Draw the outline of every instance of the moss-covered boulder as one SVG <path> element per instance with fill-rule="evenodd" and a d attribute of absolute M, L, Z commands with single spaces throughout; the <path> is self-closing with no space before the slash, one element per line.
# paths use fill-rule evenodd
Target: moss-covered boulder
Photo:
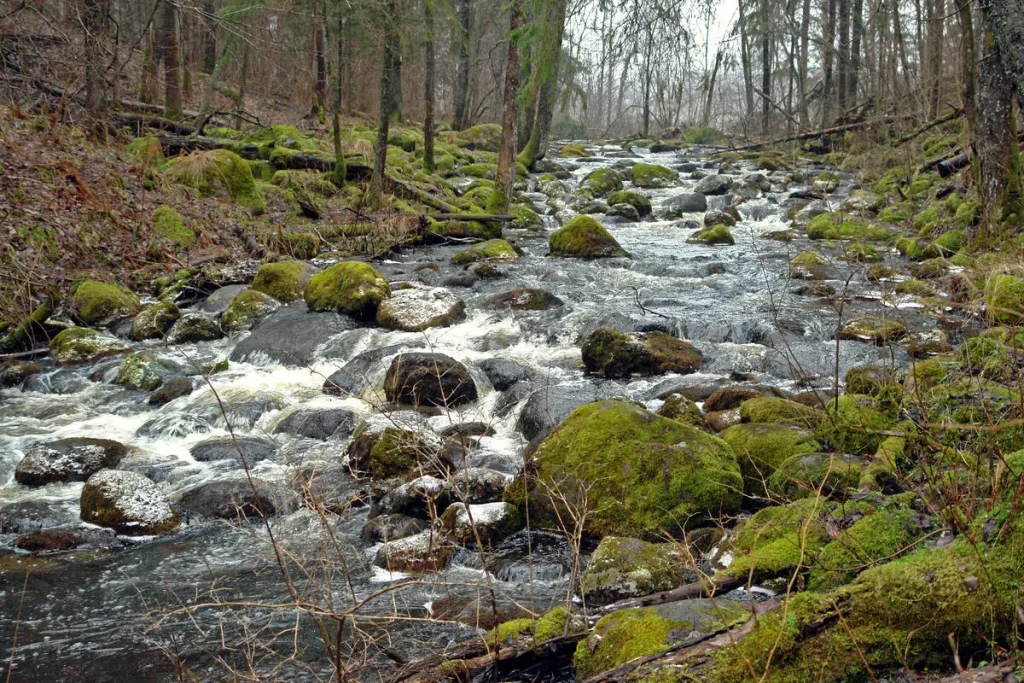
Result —
<path fill-rule="evenodd" d="M 810 567 L 828 539 L 826 525 L 828 503 L 819 499 L 806 498 L 781 506 L 768 507 L 758 511 L 738 528 L 728 549 L 731 560 L 723 573 L 730 576 L 759 581 L 781 576 L 790 576 L 795 569 Z"/>
<path fill-rule="evenodd" d="M 625 598 L 641 596 L 660 591 L 668 590 L 682 584 L 684 577 L 685 553 L 674 543 L 650 543 L 639 539 L 613 536 L 603 538 L 594 553 L 581 579 L 580 590 L 590 605 L 606 604 Z"/>
<path fill-rule="evenodd" d="M 630 256 L 618 243 L 612 235 L 594 218 L 579 214 L 550 236 L 549 245 L 551 256 L 560 257 L 594 258 L 625 257 Z"/>
<path fill-rule="evenodd" d="M 162 205 L 153 211 L 152 220 L 153 231 L 162 238 L 178 246 L 185 248 L 191 247 L 195 243 L 196 237 L 194 231 L 186 226 L 183 217 L 170 206 Z"/>
<path fill-rule="evenodd" d="M 589 335 L 581 345 L 583 362 L 588 372 L 600 374 L 609 378 L 627 378 L 635 374 L 652 375 L 673 372 L 684 374 L 696 372 L 703 362 L 703 356 L 693 345 L 663 332 L 625 333 L 602 327 Z"/>
<path fill-rule="evenodd" d="M 865 466 L 864 460 L 856 456 L 842 454 L 810 453 L 801 455 L 794 455 L 783 462 L 768 480 L 768 489 L 772 497 L 779 501 L 790 501 L 820 495 L 837 498 L 845 498 L 849 491 L 857 487 Z"/>
<path fill-rule="evenodd" d="M 251 209 L 255 212 L 262 212 L 265 207 L 265 202 L 257 187 L 251 168 L 248 163 L 237 154 L 227 149 L 217 149 L 205 151 L 197 151 L 188 155 L 172 159 L 168 162 L 166 174 L 172 181 L 195 189 L 203 196 L 213 196 L 222 192 L 236 202 Z"/>
<path fill-rule="evenodd" d="M 454 137 L 454 143 L 459 146 L 471 150 L 476 150 L 490 152 L 496 152 L 500 149 L 501 137 L 501 126 L 497 124 L 480 124 L 458 132 Z"/>
<path fill-rule="evenodd" d="M 166 339 L 169 344 L 182 344 L 216 340 L 224 337 L 224 332 L 214 319 L 202 313 L 187 313 L 176 321 L 167 334 Z"/>
<path fill-rule="evenodd" d="M 657 415 L 629 402 L 605 399 L 579 407 L 539 446 L 528 469 L 530 477 L 525 490 L 507 489 L 506 501 L 524 503 L 529 500 L 531 517 L 557 524 L 553 511 L 560 508 L 563 520 L 568 512 L 564 505 L 585 506 L 585 531 L 596 535 L 657 536 L 662 530 L 675 533 L 739 509 L 743 481 L 729 444 L 694 428 Z"/>
<path fill-rule="evenodd" d="M 162 338 L 173 325 L 181 316 L 181 312 L 173 302 L 164 301 L 145 307 L 134 319 L 129 334 L 130 339 L 137 341 Z"/>
<path fill-rule="evenodd" d="M 735 244 L 735 239 L 727 227 L 723 224 L 717 224 L 694 233 L 687 239 L 687 243 L 691 243 L 713 245 L 731 245 Z"/>
<path fill-rule="evenodd" d="M 304 291 L 305 301 L 312 311 L 331 310 L 364 320 L 375 320 L 378 305 L 392 294 L 386 278 L 369 264 L 356 261 L 347 261 L 335 264 L 309 279 Z"/>
<path fill-rule="evenodd" d="M 84 279 L 73 284 L 70 301 L 72 318 L 80 325 L 94 327 L 105 326 L 120 319 L 132 316 L 139 312 L 141 307 L 138 297 L 122 285 L 102 282 L 94 279 Z"/>
<path fill-rule="evenodd" d="M 587 627 L 584 619 L 572 613 L 564 606 L 558 606 L 535 619 L 526 617 L 504 621 L 486 635 L 487 642 L 493 646 L 500 647 L 528 637 L 537 645 L 555 638 L 585 632 Z"/>
<path fill-rule="evenodd" d="M 252 283 L 252 289 L 270 296 L 279 301 L 287 303 L 302 298 L 304 289 L 314 272 L 309 264 L 302 262 L 288 259 L 276 262 L 261 264 Z"/>
<path fill-rule="evenodd" d="M 804 405 L 788 399 L 769 396 L 761 396 L 744 401 L 740 407 L 740 414 L 743 422 L 752 423 L 777 424 L 787 424 L 805 428 L 812 428 L 817 425 L 821 417 L 821 412 L 812 407 Z"/>
<path fill-rule="evenodd" d="M 479 243 L 460 251 L 451 259 L 451 264 L 462 265 L 482 261 L 505 262 L 514 262 L 519 259 L 519 255 L 509 243 L 502 239 L 493 239 Z"/>
<path fill-rule="evenodd" d="M 829 401 L 826 409 L 827 415 L 820 421 L 816 434 L 819 440 L 831 444 L 839 452 L 857 455 L 869 455 L 875 452 L 887 435 L 882 433 L 890 428 L 894 422 L 893 418 L 877 409 L 871 397 L 852 394 L 848 394 Z"/>
<path fill-rule="evenodd" d="M 666 397 L 663 403 L 655 412 L 659 415 L 707 431 L 709 426 L 704 415 L 696 403 L 680 393 L 674 393 Z"/>
<path fill-rule="evenodd" d="M 609 195 L 607 199 L 609 206 L 614 206 L 618 204 L 626 204 L 633 207 L 636 210 L 638 217 L 646 217 L 652 213 L 652 205 L 649 199 L 641 193 L 629 190 L 623 190 Z"/>
<path fill-rule="evenodd" d="M 278 309 L 280 305 L 277 300 L 269 295 L 255 289 L 246 289 L 235 296 L 220 316 L 220 324 L 227 335 L 250 329 L 271 313 Z"/>
<path fill-rule="evenodd" d="M 631 182 L 636 186 L 643 188 L 662 188 L 667 187 L 673 184 L 677 181 L 678 177 L 677 173 L 671 169 L 660 165 L 641 163 L 637 163 L 632 168 Z"/>
<path fill-rule="evenodd" d="M 882 345 L 888 342 L 895 342 L 907 336 L 907 326 L 902 322 L 895 319 L 872 316 L 859 316 L 843 322 L 837 333 L 837 339 L 842 340 L 869 342 Z"/>
<path fill-rule="evenodd" d="M 106 335 L 91 329 L 79 327 L 70 327 L 57 334 L 51 341 L 49 346 L 51 356 L 56 363 L 63 365 L 93 362 L 102 358 L 123 353 L 129 350 L 125 344 L 112 336 Z"/>
<path fill-rule="evenodd" d="M 411 471 L 419 462 L 429 462 L 436 454 L 441 445 L 440 439 L 430 431 L 426 420 L 416 413 L 398 411 L 389 415 L 373 415 L 357 427 L 347 448 L 349 467 L 353 470 L 384 478 L 404 475 Z"/>
<path fill-rule="evenodd" d="M 623 181 L 621 176 L 616 170 L 609 168 L 598 168 L 586 175 L 580 184 L 580 189 L 587 192 L 594 198 L 603 197 L 623 189 Z"/>
<path fill-rule="evenodd" d="M 812 453 L 821 449 L 809 432 L 803 429 L 780 424 L 744 423 L 730 427 L 720 434 L 720 438 L 730 445 L 737 458 L 744 481 L 744 492 L 747 496 L 758 499 L 765 498 L 769 490 L 768 481 L 780 466 L 791 457 Z"/>
<path fill-rule="evenodd" d="M 871 225 L 842 212 L 830 212 L 816 215 L 808 222 L 806 230 L 807 236 L 813 240 L 827 239 L 836 240 L 887 241 L 892 237 L 889 230 L 880 226 Z"/>
<path fill-rule="evenodd" d="M 141 474 L 128 471 L 104 469 L 90 476 L 83 489 L 80 500 L 81 517 L 84 521 L 114 529 L 120 534 L 135 536 L 149 536 L 167 533 L 178 526 L 179 520 L 163 493 L 153 481 Z"/>
<path fill-rule="evenodd" d="M 181 374 L 181 369 L 174 364 L 157 358 L 147 353 L 132 353 L 125 357 L 120 363 L 114 383 L 132 389 L 147 391 L 153 391 L 163 384 L 165 380 L 172 376 Z"/>
<path fill-rule="evenodd" d="M 984 291 L 986 310 L 986 315 L 990 321 L 1003 324 L 1020 324 L 1024 319 L 1024 280 L 1011 275 L 998 273 L 990 275 L 986 280 Z"/>
<path fill-rule="evenodd" d="M 830 278 L 835 269 L 829 265 L 823 257 L 816 253 L 808 251 L 802 251 L 790 260 L 789 266 L 790 270 L 790 277 L 796 279 L 819 280 L 825 280 Z"/>

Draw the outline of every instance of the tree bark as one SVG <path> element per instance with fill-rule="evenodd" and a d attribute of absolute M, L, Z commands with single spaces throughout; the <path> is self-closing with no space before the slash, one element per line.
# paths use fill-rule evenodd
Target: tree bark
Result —
<path fill-rule="evenodd" d="M 833 75 L 834 36 L 836 12 L 836 0 L 825 0 L 826 9 L 823 24 L 823 84 L 821 114 L 821 127 L 826 127 L 830 119 L 831 111 L 831 95 Z"/>
<path fill-rule="evenodd" d="M 344 52 L 345 18 L 343 9 L 339 9 L 336 42 L 337 40 L 337 62 L 335 78 L 334 103 L 332 110 L 332 137 L 335 157 L 334 181 L 336 186 L 341 187 L 345 184 L 347 170 L 341 136 L 340 116 L 342 107 Z"/>
<path fill-rule="evenodd" d="M 246 40 L 243 48 L 242 63 L 239 79 L 238 95 L 236 105 L 236 113 L 234 123 L 236 129 L 241 129 L 243 124 L 242 113 L 244 111 L 248 73 L 250 66 L 250 45 L 248 40 Z"/>
<path fill-rule="evenodd" d="M 498 165 L 494 187 L 487 209 L 488 213 L 507 214 L 510 206 L 516 175 L 517 140 L 519 107 L 518 102 L 521 74 L 518 39 L 518 33 L 523 21 L 523 0 L 511 0 L 509 7 L 509 29 L 508 48 L 503 95 L 504 109 L 502 120 L 502 135 L 498 159 Z"/>
<path fill-rule="evenodd" d="M 371 190 L 374 198 L 380 201 L 385 193 L 385 176 L 391 109 L 393 101 L 392 79 L 394 71 L 393 63 L 396 56 L 394 50 L 397 39 L 397 0 L 387 0 L 385 11 L 382 52 L 383 56 L 380 83 L 380 101 L 377 136 Z"/>
<path fill-rule="evenodd" d="M 109 0 L 83 0 L 82 9 L 82 20 L 84 36 L 85 62 L 85 92 L 87 112 L 92 119 L 93 129 L 97 136 L 102 139 L 106 138 L 107 94 L 105 71 L 105 57 L 109 35 Z"/>
<path fill-rule="evenodd" d="M 941 89 L 942 69 L 942 44 L 944 28 L 944 0 L 924 0 L 926 4 L 926 14 L 928 18 L 927 47 L 927 55 L 928 65 L 926 71 L 928 75 L 928 116 L 931 120 L 937 117 Z"/>
<path fill-rule="evenodd" d="M 649 137 L 650 119 L 651 82 L 653 77 L 652 55 L 654 39 L 651 33 L 652 29 L 648 27 L 645 47 L 643 84 L 642 123 L 642 134 L 644 138 Z"/>
<path fill-rule="evenodd" d="M 423 0 L 424 10 L 425 52 L 424 124 L 424 145 L 423 162 L 424 168 L 428 173 L 432 173 L 435 167 L 434 158 L 434 110 L 435 86 L 434 22 L 432 0 Z"/>
<path fill-rule="evenodd" d="M 715 61 L 708 84 L 708 88 L 702 118 L 702 126 L 706 127 L 710 125 L 714 92 L 717 76 L 721 63 L 723 55 L 723 50 L 719 49 L 716 53 Z"/>
<path fill-rule="evenodd" d="M 973 2 L 957 2 L 957 8 L 962 37 L 961 76 L 963 81 L 962 104 L 963 115 L 967 131 L 967 139 L 971 142 L 972 148 L 977 135 L 977 121 L 976 90 L 977 70 L 976 66 L 977 56 L 973 14 Z"/>
<path fill-rule="evenodd" d="M 157 79 L 157 68 L 155 50 L 155 30 L 151 27 L 147 32 L 143 53 L 143 60 L 138 97 L 139 101 L 151 105 L 156 97 Z"/>
<path fill-rule="evenodd" d="M 770 21 L 769 17 L 770 7 L 769 0 L 762 0 L 761 4 L 762 56 L 762 85 L 761 89 L 763 93 L 761 131 L 763 136 L 767 136 L 770 128 L 770 106 L 769 99 L 771 95 L 772 77 L 771 69 L 772 65 Z"/>
<path fill-rule="evenodd" d="M 393 121 L 397 123 L 404 123 L 404 98 L 402 88 L 402 71 L 403 57 L 401 53 L 401 43 L 399 35 L 396 29 L 393 38 L 394 40 L 391 81 L 392 85 L 392 97 L 390 109 Z"/>
<path fill-rule="evenodd" d="M 323 0 L 313 0 L 314 10 L 313 40 L 315 77 L 314 90 L 314 100 L 312 104 L 311 112 L 317 120 L 322 122 L 326 105 L 326 65 L 324 31 L 325 27 L 323 5 Z"/>
<path fill-rule="evenodd" d="M 170 0 L 160 0 L 157 16 L 156 49 L 164 68 L 165 90 L 165 117 L 172 120 L 180 119 L 182 111 L 182 102 L 180 64 L 180 49 L 177 32 L 177 8 Z"/>
<path fill-rule="evenodd" d="M 745 11 L 743 0 L 738 0 L 738 25 L 741 41 L 741 57 L 744 85 L 744 89 L 746 109 L 746 117 L 752 118 L 754 114 L 753 84 L 751 50 L 747 32 Z"/>
<path fill-rule="evenodd" d="M 535 79 L 539 84 L 535 91 L 535 114 L 528 142 L 519 158 L 529 169 L 536 160 L 545 157 L 554 110 L 561 59 L 561 51 L 568 0 L 554 0 L 545 19 L 543 44 L 539 48 L 540 62 L 535 73 Z"/>
<path fill-rule="evenodd" d="M 837 98 L 840 116 L 844 113 L 849 103 L 847 95 L 849 63 L 850 59 L 850 32 L 851 0 L 838 0 L 837 10 L 838 14 L 838 59 L 836 77 Z"/>
<path fill-rule="evenodd" d="M 213 0 L 204 0 L 202 9 L 203 13 L 203 69 L 204 73 L 211 74 L 216 67 L 217 55 L 216 23 L 214 17 L 215 9 Z"/>
<path fill-rule="evenodd" d="M 469 100 L 470 56 L 470 34 L 472 18 L 471 11 L 471 0 L 460 0 L 457 13 L 458 23 L 456 30 L 456 39 L 458 44 L 457 71 L 455 89 L 455 101 L 454 126 L 455 130 L 462 130 L 468 127 L 470 123 Z"/>
<path fill-rule="evenodd" d="M 810 123 L 809 107 L 807 91 L 809 48 L 810 6 L 812 0 L 803 0 L 801 23 L 800 51 L 798 71 L 799 119 L 802 127 L 808 127 Z"/>
<path fill-rule="evenodd" d="M 858 83 L 861 64 L 861 55 L 863 27 L 863 0 L 853 0 L 851 23 L 851 42 L 847 92 L 849 98 L 855 104 L 858 99 Z"/>
<path fill-rule="evenodd" d="M 981 4 L 985 16 L 986 24 L 994 42 L 1004 71 L 1012 83 L 1014 96 L 1020 109 L 1024 112 L 1024 52 L 1021 48 L 1024 43 L 1024 9 L 1017 0 L 988 0 Z"/>

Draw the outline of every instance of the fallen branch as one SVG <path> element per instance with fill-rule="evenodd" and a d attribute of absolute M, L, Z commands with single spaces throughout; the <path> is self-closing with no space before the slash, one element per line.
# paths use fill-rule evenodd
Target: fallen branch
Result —
<path fill-rule="evenodd" d="M 909 116 L 899 116 L 852 123 L 785 137 L 736 147 L 723 151 L 730 152 L 747 151 L 794 141 L 800 141 L 823 137 L 853 130 L 871 127 L 877 125 L 888 125 L 903 120 L 913 118 Z"/>
<path fill-rule="evenodd" d="M 666 604 L 693 598 L 709 597 L 717 593 L 729 591 L 744 584 L 743 578 L 728 576 L 721 576 L 708 581 L 699 581 L 683 585 L 668 591 L 664 591 L 640 597 L 621 600 L 599 608 L 590 616 L 594 620 L 606 614 L 624 609 L 643 607 Z"/>
<path fill-rule="evenodd" d="M 493 214 L 466 214 L 465 213 L 449 213 L 429 214 L 424 217 L 427 218 L 441 221 L 452 220 L 467 221 L 490 222 L 501 222 L 505 223 L 514 221 L 516 217 L 511 215 Z"/>
<path fill-rule="evenodd" d="M 190 135 L 196 132 L 195 126 L 179 121 L 172 120 L 153 114 L 145 114 L 126 112 L 112 112 L 113 116 L 119 125 L 123 127 L 137 129 L 141 135 L 141 128 L 150 128 L 169 131 L 179 135 Z"/>
<path fill-rule="evenodd" d="M 931 122 L 925 124 L 914 131 L 900 138 L 895 142 L 894 146 L 898 147 L 915 138 L 933 128 L 960 117 L 963 113 L 963 109 L 955 109 L 950 113 Z"/>
<path fill-rule="evenodd" d="M 415 670 L 406 675 L 398 674 L 391 679 L 391 683 L 406 681 L 413 683 L 431 683 L 451 677 L 456 677 L 462 680 L 470 680 L 477 674 L 491 667 L 499 667 L 505 670 L 526 668 L 534 662 L 543 663 L 546 669 L 550 669 L 550 657 L 563 655 L 568 651 L 574 650 L 577 643 L 584 638 L 587 634 L 572 634 L 554 638 L 535 645 L 531 638 L 472 658 L 459 658 L 447 657 L 427 668 L 418 668 L 418 661 L 410 664 Z"/>

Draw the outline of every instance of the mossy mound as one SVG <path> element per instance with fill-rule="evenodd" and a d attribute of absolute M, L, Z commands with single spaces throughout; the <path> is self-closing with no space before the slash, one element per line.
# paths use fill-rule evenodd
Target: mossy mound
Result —
<path fill-rule="evenodd" d="M 813 240 L 827 239 L 840 240 L 878 241 L 883 242 L 891 239 L 891 233 L 883 227 L 870 225 L 847 214 L 839 212 L 830 212 L 817 215 L 809 221 L 806 230 L 807 236 Z"/>
<path fill-rule="evenodd" d="M 154 210 L 152 217 L 153 230 L 162 238 L 167 240 L 176 245 L 186 248 L 193 246 L 196 240 L 195 232 L 187 227 L 182 216 L 171 207 L 163 205 Z"/>
<path fill-rule="evenodd" d="M 811 453 L 800 455 L 794 455 L 783 462 L 768 480 L 768 489 L 773 499 L 781 501 L 790 501 L 820 495 L 832 498 L 844 498 L 850 489 L 855 488 L 859 483 L 865 464 L 861 458 L 855 456 L 823 453 Z"/>
<path fill-rule="evenodd" d="M 568 158 L 585 158 L 591 156 L 582 144 L 578 143 L 570 143 L 563 146 L 559 151 L 560 156 Z"/>
<path fill-rule="evenodd" d="M 609 206 L 613 206 L 617 204 L 626 204 L 632 206 L 636 211 L 639 217 L 646 217 L 652 213 L 652 205 L 649 199 L 644 195 L 634 191 L 628 190 L 624 190 L 610 194 L 607 199 Z"/>
<path fill-rule="evenodd" d="M 472 163 L 464 166 L 460 168 L 460 172 L 464 175 L 475 178 L 480 178 L 494 181 L 497 174 L 497 164 L 485 163 Z"/>
<path fill-rule="evenodd" d="M 317 234 L 310 232 L 281 231 L 275 236 L 274 243 L 281 251 L 295 259 L 305 260 L 316 257 L 321 252 L 321 241 Z"/>
<path fill-rule="evenodd" d="M 839 340 L 870 342 L 880 345 L 890 342 L 898 341 L 907 335 L 907 326 L 899 320 L 869 316 L 861 316 L 848 320 L 842 324 L 837 334 Z"/>
<path fill-rule="evenodd" d="M 990 275 L 986 280 L 984 291 L 987 318 L 993 322 L 1004 324 L 1019 324 L 1024 321 L 1024 280 L 1011 275 L 998 273 Z"/>
<path fill-rule="evenodd" d="M 882 255 L 877 248 L 869 244 L 861 243 L 854 243 L 847 246 L 844 252 L 844 257 L 849 261 L 860 263 L 876 263 L 882 261 Z"/>
<path fill-rule="evenodd" d="M 601 374 L 609 378 L 627 378 L 634 374 L 647 375 L 675 372 L 686 374 L 694 372 L 699 369 L 703 361 L 703 356 L 693 345 L 663 332 L 625 333 L 602 327 L 590 334 L 581 346 L 583 362 L 588 372 Z"/>
<path fill-rule="evenodd" d="M 177 320 L 181 317 L 181 313 L 177 305 L 169 301 L 162 301 L 142 309 L 133 321 L 129 336 L 134 341 L 139 341 L 162 338 Z"/>
<path fill-rule="evenodd" d="M 505 262 L 513 262 L 519 260 L 519 255 L 511 245 L 503 239 L 493 239 L 472 246 L 457 253 L 451 260 L 451 264 L 460 265 L 482 261 Z"/>
<path fill-rule="evenodd" d="M 308 264 L 293 260 L 285 260 L 277 262 L 261 264 L 252 283 L 252 289 L 270 296 L 279 301 L 286 303 L 297 300 L 302 297 L 304 289 L 311 277 L 312 269 Z"/>
<path fill-rule="evenodd" d="M 552 511 L 559 508 L 565 520 L 565 502 L 586 507 L 585 529 L 594 535 L 655 536 L 663 530 L 674 533 L 721 515 L 737 512 L 741 500 L 742 479 L 731 448 L 725 442 L 689 426 L 651 413 L 632 403 L 606 399 L 577 408 L 538 448 L 533 460 L 528 496 L 532 517 L 555 521 Z"/>
<path fill-rule="evenodd" d="M 93 362 L 108 356 L 126 352 L 128 348 L 119 340 L 91 329 L 79 327 L 71 327 L 61 331 L 51 341 L 49 347 L 52 359 L 60 365 Z"/>
<path fill-rule="evenodd" d="M 543 222 L 539 214 L 529 207 L 519 204 L 515 204 L 510 207 L 509 213 L 515 218 L 509 223 L 509 227 L 515 229 L 529 229 L 538 228 L 543 226 Z"/>
<path fill-rule="evenodd" d="M 580 189 L 586 191 L 594 198 L 603 197 L 623 189 L 623 181 L 621 176 L 616 170 L 609 168 L 598 168 L 586 175 L 580 184 Z"/>
<path fill-rule="evenodd" d="M 549 247 L 552 256 L 561 257 L 594 258 L 629 257 L 628 253 L 622 248 L 611 234 L 595 218 L 579 214 L 550 236 Z"/>
<path fill-rule="evenodd" d="M 578 616 L 574 615 L 564 606 L 558 606 L 536 619 L 526 617 L 503 622 L 489 632 L 486 637 L 487 642 L 498 647 L 518 640 L 529 635 L 536 645 L 552 639 L 567 635 L 585 632 L 586 626 L 583 620 Z"/>
<path fill-rule="evenodd" d="M 797 567 L 806 568 L 812 565 L 816 556 L 825 545 L 828 539 L 826 531 L 826 511 L 827 501 L 808 497 L 785 505 L 765 508 L 757 512 L 739 527 L 728 551 L 734 558 L 723 573 L 731 576 L 745 578 L 751 575 L 756 582 L 780 576 L 789 576 Z"/>
<path fill-rule="evenodd" d="M 280 307 L 276 299 L 255 289 L 247 289 L 236 295 L 221 315 L 220 320 L 221 326 L 226 333 L 230 334 L 253 328 L 261 320 Z"/>
<path fill-rule="evenodd" d="M 114 383 L 127 388 L 145 391 L 152 391 L 158 388 L 168 377 L 180 373 L 180 369 L 172 364 L 160 360 L 147 353 L 132 353 L 125 357 L 120 363 Z"/>
<path fill-rule="evenodd" d="M 647 188 L 659 188 L 668 187 L 677 181 L 678 177 L 676 172 L 666 167 L 654 164 L 638 163 L 632 167 L 631 181 L 636 187 Z"/>
<path fill-rule="evenodd" d="M 487 222 L 451 219 L 444 221 L 437 221 L 428 217 L 427 222 L 429 231 L 441 239 L 448 238 L 471 238 L 483 240 L 499 239 L 502 235 L 502 224 L 497 222 Z M 478 207 L 477 212 L 483 210 Z"/>
<path fill-rule="evenodd" d="M 808 406 L 787 399 L 769 396 L 760 396 L 744 401 L 740 407 L 740 415 L 743 422 L 748 423 L 779 424 L 787 424 L 805 428 L 814 428 L 822 417 L 820 411 Z"/>
<path fill-rule="evenodd" d="M 687 239 L 687 243 L 695 243 L 711 245 L 731 245 L 735 244 L 735 240 L 732 234 L 724 224 L 717 224 L 693 234 Z"/>
<path fill-rule="evenodd" d="M 640 596 L 673 588 L 683 582 L 684 553 L 673 543 L 649 543 L 639 539 L 610 536 L 603 538 L 594 553 L 581 579 L 580 590 L 590 604 L 605 604 L 626 598 Z"/>
<path fill-rule="evenodd" d="M 869 455 L 875 452 L 886 435 L 878 433 L 888 430 L 893 425 L 893 419 L 877 409 L 871 397 L 852 394 L 846 394 L 830 401 L 826 407 L 827 415 L 820 423 L 816 433 L 817 439 L 831 444 L 839 452 L 857 455 Z"/>
<path fill-rule="evenodd" d="M 454 139 L 455 144 L 466 149 L 493 152 L 498 152 L 501 144 L 501 126 L 497 124 L 480 124 L 466 129 L 455 134 Z"/>
<path fill-rule="evenodd" d="M 386 278 L 369 264 L 356 261 L 348 261 L 335 264 L 311 278 L 305 288 L 305 300 L 311 311 L 330 310 L 350 315 L 358 319 L 371 320 L 375 319 L 378 305 L 392 294 Z"/>
<path fill-rule="evenodd" d="M 76 323 L 87 326 L 105 326 L 119 319 L 137 314 L 141 308 L 138 297 L 122 285 L 107 283 L 92 279 L 87 279 L 73 283 L 71 299 L 72 310 L 71 314 Z"/>
<path fill-rule="evenodd" d="M 817 452 L 820 448 L 808 431 L 780 424 L 745 423 L 732 426 L 720 434 L 721 438 L 729 444 L 736 456 L 744 481 L 744 494 L 754 498 L 764 498 L 768 492 L 768 481 L 778 468 L 791 457 Z"/>
<path fill-rule="evenodd" d="M 656 414 L 707 431 L 708 425 L 702 412 L 695 402 L 679 393 L 673 393 L 667 397 L 662 405 L 657 409 Z"/>
<path fill-rule="evenodd" d="M 203 196 L 213 196 L 222 191 L 234 201 L 250 208 L 255 212 L 262 212 L 265 206 L 264 201 L 257 188 L 251 167 L 240 156 L 226 149 L 218 149 L 206 151 L 198 151 L 183 157 L 178 157 L 169 161 L 167 167 L 167 175 L 172 181 L 195 189 Z"/>

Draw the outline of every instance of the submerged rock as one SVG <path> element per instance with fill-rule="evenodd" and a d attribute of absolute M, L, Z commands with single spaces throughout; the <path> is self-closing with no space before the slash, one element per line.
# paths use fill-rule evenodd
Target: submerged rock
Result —
<path fill-rule="evenodd" d="M 530 379 L 532 373 L 528 368 L 512 360 L 500 358 L 488 358 L 477 364 L 490 381 L 496 391 L 505 391 L 520 382 Z"/>
<path fill-rule="evenodd" d="M 187 377 L 179 376 L 172 377 L 167 380 L 149 396 L 147 403 L 152 406 L 157 407 L 164 405 L 177 398 L 183 397 L 191 394 L 193 390 L 192 380 Z"/>
<path fill-rule="evenodd" d="M 25 501 L 8 504 L 0 509 L 0 534 L 22 534 L 48 528 L 69 524 L 75 520 L 74 516 L 54 501 Z"/>
<path fill-rule="evenodd" d="M 351 319 L 331 313 L 308 313 L 303 304 L 293 304 L 270 315 L 255 327 L 250 334 L 236 345 L 230 356 L 231 362 L 253 362 L 263 357 L 286 366 L 299 367 L 307 366 L 314 360 L 317 350 L 332 337 L 343 331 L 354 328 L 355 324 Z"/>
<path fill-rule="evenodd" d="M 155 483 L 143 475 L 134 472 L 105 469 L 94 474 L 87 481 L 81 495 L 81 517 L 85 521 L 114 529 L 117 533 L 132 536 L 164 534 L 178 527 L 179 521 L 166 498 Z"/>
<path fill-rule="evenodd" d="M 115 467 L 128 452 L 128 447 L 118 442 L 104 439 L 84 438 L 68 438 L 50 442 L 38 443 L 30 448 L 15 470 L 15 480 L 26 486 L 41 486 L 53 482 L 84 481 L 101 469 Z"/>
<path fill-rule="evenodd" d="M 80 550 L 111 549 L 119 546 L 115 533 L 112 529 L 101 529 L 77 527 L 61 527 L 35 530 L 21 535 L 14 541 L 14 547 L 21 551 L 39 555 Z"/>
<path fill-rule="evenodd" d="M 699 369 L 703 359 L 702 354 L 689 343 L 662 332 L 625 333 L 603 328 L 591 333 L 581 346 L 583 361 L 588 372 L 598 373 L 610 378 L 627 378 L 634 374 L 647 375 L 675 372 L 682 374 L 692 373 Z"/>

